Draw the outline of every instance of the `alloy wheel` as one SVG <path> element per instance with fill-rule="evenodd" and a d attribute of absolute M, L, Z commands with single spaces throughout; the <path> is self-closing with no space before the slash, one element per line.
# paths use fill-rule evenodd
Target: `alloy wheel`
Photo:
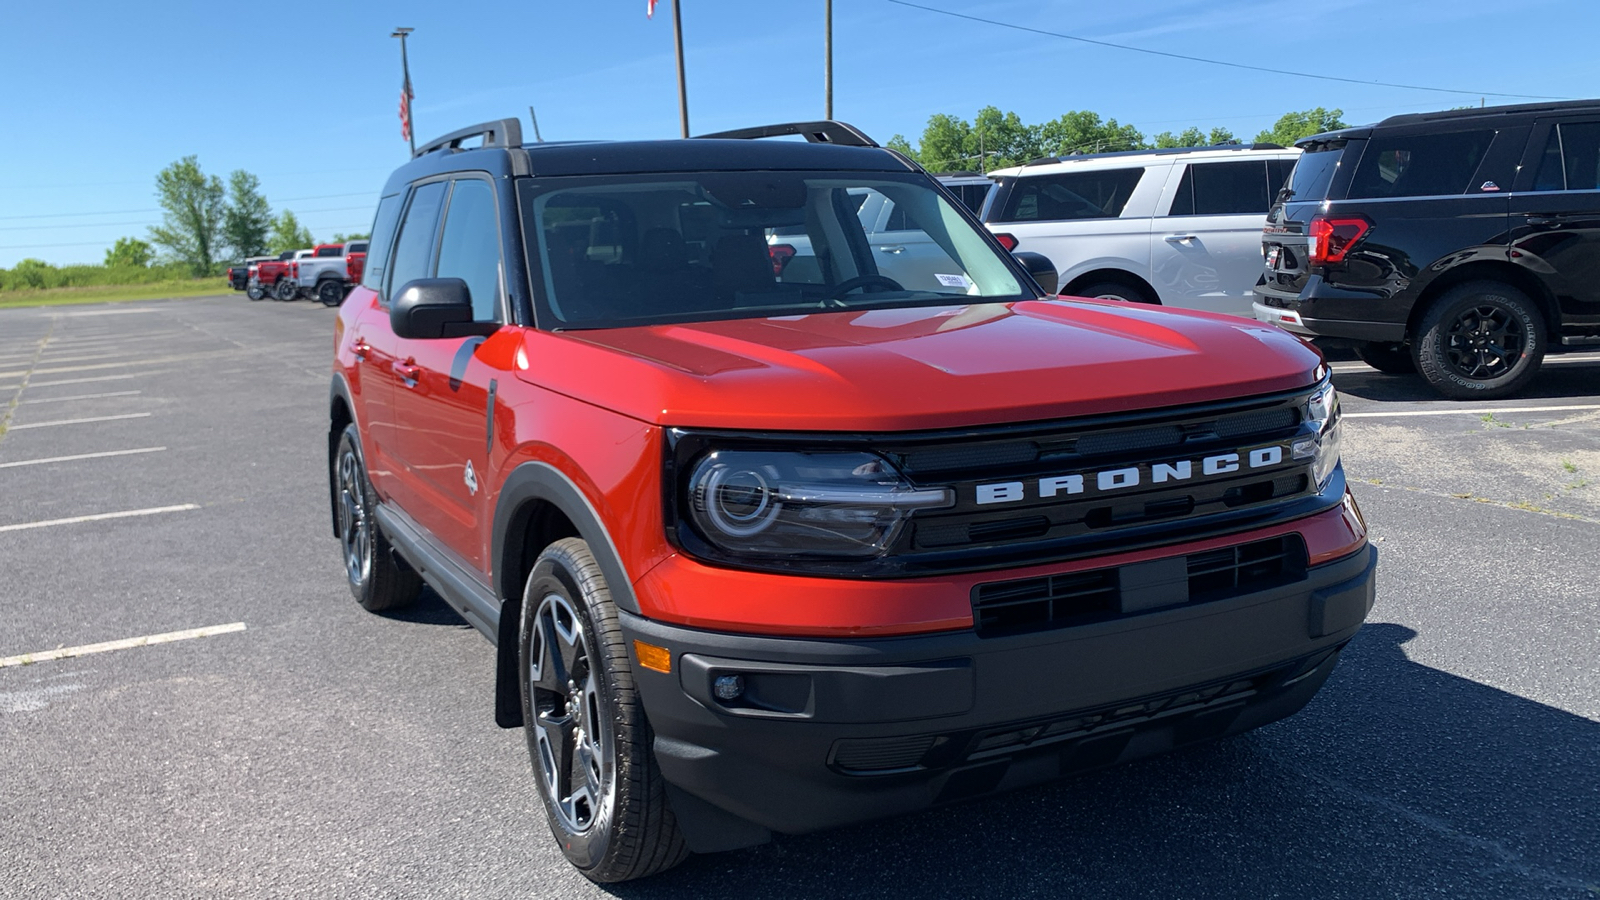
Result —
<path fill-rule="evenodd" d="M 348 450 L 340 456 L 338 467 L 339 487 L 338 512 L 341 539 L 348 578 L 352 584 L 361 585 L 370 577 L 373 555 L 373 545 L 371 527 L 366 514 L 361 480 L 362 476 L 359 461 L 354 453 Z"/>
<path fill-rule="evenodd" d="M 1449 325 L 1445 337 L 1445 357 L 1450 367 L 1467 379 L 1486 380 L 1504 376 L 1516 363 L 1527 347 L 1527 336 L 1523 323 L 1508 309 L 1495 303 L 1464 308 Z"/>
<path fill-rule="evenodd" d="M 532 700 L 538 769 L 552 805 L 568 830 L 580 834 L 591 828 L 609 805 L 614 766 L 609 751 L 609 730 L 600 695 L 600 674 L 581 620 L 570 601 L 554 592 L 542 598 L 531 633 L 526 677 Z"/>

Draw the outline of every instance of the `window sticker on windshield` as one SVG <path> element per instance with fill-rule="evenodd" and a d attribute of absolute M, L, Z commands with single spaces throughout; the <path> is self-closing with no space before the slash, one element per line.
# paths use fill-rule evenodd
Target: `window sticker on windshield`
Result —
<path fill-rule="evenodd" d="M 965 288 L 972 284 L 965 275 L 959 274 L 936 274 L 935 276 L 942 286 Z"/>

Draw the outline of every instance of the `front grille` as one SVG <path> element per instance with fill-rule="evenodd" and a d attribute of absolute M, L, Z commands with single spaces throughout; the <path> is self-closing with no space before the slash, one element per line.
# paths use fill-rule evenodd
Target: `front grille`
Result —
<path fill-rule="evenodd" d="M 1230 547 L 1117 567 L 976 585 L 971 596 L 975 629 L 982 636 L 1073 626 L 1187 604 L 1221 600 L 1301 580 L 1306 575 L 1306 552 L 1300 535 L 1292 533 Z"/>

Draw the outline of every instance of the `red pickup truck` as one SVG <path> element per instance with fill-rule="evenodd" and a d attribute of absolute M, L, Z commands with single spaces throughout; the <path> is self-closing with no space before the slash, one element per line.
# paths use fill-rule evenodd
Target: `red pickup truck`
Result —
<path fill-rule="evenodd" d="M 280 301 L 289 301 L 299 298 L 299 286 L 292 276 L 292 263 L 309 255 L 314 251 L 308 250 L 294 250 L 281 252 L 276 260 L 269 260 L 252 267 L 246 293 L 253 300 L 269 295 Z"/>

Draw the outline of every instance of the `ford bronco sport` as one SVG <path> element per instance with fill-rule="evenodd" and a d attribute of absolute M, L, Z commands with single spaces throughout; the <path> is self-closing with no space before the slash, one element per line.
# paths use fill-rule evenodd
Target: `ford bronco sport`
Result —
<path fill-rule="evenodd" d="M 910 161 L 838 122 L 772 126 L 687 140 L 523 145 L 515 119 L 467 128 L 422 146 L 382 190 L 364 277 L 337 313 L 328 441 L 333 525 L 354 597 L 370 611 L 404 606 L 427 584 L 497 646 L 496 722 L 524 729 L 543 810 L 563 852 L 591 880 L 618 881 L 659 872 L 686 857 L 984 795 L 1251 729 L 1299 711 L 1319 689 L 1372 606 L 1376 556 L 1339 464 L 1339 404 L 1319 355 L 1295 336 L 1250 320 L 1048 295 L 1051 273 L 1005 252 L 956 198 Z M 869 243 L 856 208 L 877 194 L 944 254 L 938 269 L 901 268 Z M 777 259 L 767 238 L 799 227 L 806 252 Z"/>

